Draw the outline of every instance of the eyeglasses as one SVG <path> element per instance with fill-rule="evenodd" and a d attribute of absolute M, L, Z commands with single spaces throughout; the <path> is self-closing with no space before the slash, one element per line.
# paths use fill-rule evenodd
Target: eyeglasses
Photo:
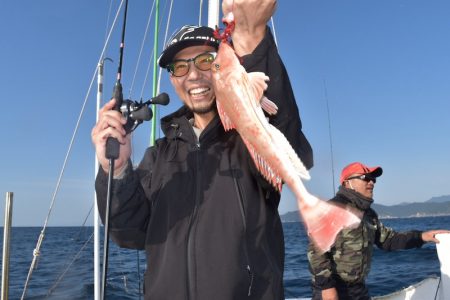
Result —
<path fill-rule="evenodd" d="M 189 62 L 193 61 L 196 68 L 203 71 L 207 71 L 211 69 L 212 62 L 215 60 L 217 53 L 215 52 L 206 52 L 201 54 L 200 54 L 193 58 L 187 59 L 178 59 L 167 65 L 167 69 L 173 76 L 177 77 L 181 77 L 185 75 L 189 72 L 190 68 Z"/>
<path fill-rule="evenodd" d="M 357 179 L 362 180 L 368 183 L 368 182 L 373 181 L 371 182 L 376 183 L 376 177 L 375 177 L 365 174 L 361 175 L 360 175 L 347 178 L 346 180 Z"/>

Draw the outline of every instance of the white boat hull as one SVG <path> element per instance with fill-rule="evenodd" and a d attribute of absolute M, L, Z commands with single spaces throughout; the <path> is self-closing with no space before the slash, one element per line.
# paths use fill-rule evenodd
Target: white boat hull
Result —
<path fill-rule="evenodd" d="M 403 289 L 387 295 L 381 296 L 373 297 L 374 300 L 420 300 L 433 299 L 439 286 L 439 277 L 431 277 L 427 278 L 420 282 Z"/>
<path fill-rule="evenodd" d="M 446 300 L 450 300 L 450 234 L 439 234 L 435 237 L 441 242 L 436 245 L 437 251 L 441 267 L 441 277 L 430 277 L 418 283 L 403 289 L 387 295 L 373 297 L 372 300 Z M 312 298 L 300 298 L 292 299 L 294 298 L 285 300 L 307 300 Z"/>

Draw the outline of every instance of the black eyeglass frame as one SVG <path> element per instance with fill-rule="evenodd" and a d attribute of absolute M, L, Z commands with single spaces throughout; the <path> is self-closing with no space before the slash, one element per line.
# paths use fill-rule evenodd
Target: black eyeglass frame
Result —
<path fill-rule="evenodd" d="M 192 58 L 186 59 L 178 59 L 173 61 L 169 64 L 166 67 L 167 71 L 173 76 L 178 77 L 182 77 L 189 73 L 190 67 L 190 66 L 189 62 L 193 62 L 196 68 L 202 71 L 207 71 L 211 69 L 212 64 L 215 59 L 217 55 L 217 52 L 213 52 L 209 51 L 200 54 Z M 178 62 L 185 62 L 187 67 L 185 72 L 181 75 L 176 75 L 175 72 L 175 64 Z M 195 61 L 205 55 L 209 55 L 204 58 L 207 59 L 212 58 L 208 67 L 208 68 L 203 69 L 199 67 L 199 66 L 202 61 Z"/>
<path fill-rule="evenodd" d="M 376 183 L 376 177 L 368 175 L 369 174 L 363 174 L 361 175 L 353 176 L 346 179 L 346 180 L 357 179 L 367 182 L 373 181 L 371 182 Z"/>

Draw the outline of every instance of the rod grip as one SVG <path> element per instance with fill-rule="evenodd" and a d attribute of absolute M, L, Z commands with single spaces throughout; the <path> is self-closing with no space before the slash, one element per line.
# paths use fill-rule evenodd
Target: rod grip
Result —
<path fill-rule="evenodd" d="M 115 138 L 109 136 L 106 142 L 105 157 L 108 159 L 116 159 L 119 157 L 120 151 L 120 145 L 119 141 Z M 113 97 L 115 98 L 116 102 L 114 108 L 116 110 L 120 112 L 120 108 L 122 104 L 123 100 L 123 97 L 122 86 L 120 82 L 116 82 L 113 93 Z"/>

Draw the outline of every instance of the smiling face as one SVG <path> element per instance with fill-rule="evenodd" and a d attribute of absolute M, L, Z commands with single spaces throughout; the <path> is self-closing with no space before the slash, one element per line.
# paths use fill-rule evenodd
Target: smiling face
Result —
<path fill-rule="evenodd" d="M 203 71 L 197 68 L 191 60 L 189 63 L 189 70 L 187 74 L 180 77 L 170 76 L 170 80 L 174 87 L 176 92 L 185 105 L 189 107 L 194 114 L 194 118 L 206 118 L 210 120 L 216 114 L 215 95 L 211 79 L 211 70 Z M 186 60 L 191 59 L 205 52 L 214 52 L 216 51 L 214 47 L 206 46 L 192 46 L 184 49 L 177 53 L 173 60 L 181 59 Z"/>

